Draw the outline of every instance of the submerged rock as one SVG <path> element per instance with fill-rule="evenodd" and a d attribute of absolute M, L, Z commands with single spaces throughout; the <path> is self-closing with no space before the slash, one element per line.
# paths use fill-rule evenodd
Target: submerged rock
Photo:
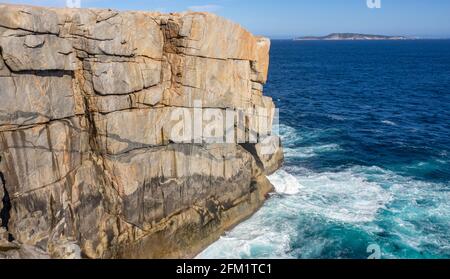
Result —
<path fill-rule="evenodd" d="M 268 39 L 255 37 L 238 25 L 212 14 L 191 12 L 166 15 L 148 12 L 122 12 L 92 9 L 54 9 L 0 4 L 0 154 L 2 229 L 0 233 L 0 258 L 191 258 L 217 239 L 225 231 L 251 215 L 262 205 L 273 188 L 266 176 L 279 168 L 284 158 L 278 137 L 270 136 L 271 152 L 264 152 L 264 143 L 252 141 L 252 137 L 269 136 L 271 128 L 264 134 L 262 122 L 272 123 L 274 103 L 262 94 L 268 71 L 270 43 Z M 214 132 L 215 137 L 223 139 L 232 130 L 229 140 L 241 137 L 244 141 L 213 141 L 195 138 L 178 141 L 172 136 L 181 123 L 173 115 L 198 115 L 198 102 L 209 111 L 200 111 L 203 121 L 192 132 L 207 131 L 213 121 L 224 122 L 219 116 L 234 111 L 231 129 Z M 183 133 L 197 123 L 183 122 Z M 234 123 L 236 119 L 246 124 L 244 128 Z"/>

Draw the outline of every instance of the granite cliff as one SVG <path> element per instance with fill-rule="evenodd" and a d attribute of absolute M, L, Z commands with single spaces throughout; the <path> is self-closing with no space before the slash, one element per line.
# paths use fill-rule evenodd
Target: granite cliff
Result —
<path fill-rule="evenodd" d="M 253 214 L 267 198 L 273 188 L 266 177 L 281 166 L 283 159 L 281 146 L 276 144 L 272 153 L 262 153 L 263 143 L 250 140 L 252 136 L 260 137 L 260 119 L 271 122 L 274 114 L 246 113 L 259 108 L 271 112 L 274 108 L 273 100 L 263 95 L 263 85 L 267 80 L 270 40 L 253 36 L 238 25 L 212 14 L 191 12 L 175 14 L 164 14 L 148 12 L 119 12 L 111 10 L 55 9 L 0 4 L 0 258 L 191 258 L 218 238 L 223 232 Z M 170 134 L 176 124 L 173 120 L 173 111 L 181 109 L 183 113 L 195 113 L 199 100 L 204 108 L 244 112 L 245 129 L 234 123 L 235 134 L 241 133 L 246 140 L 233 143 L 201 141 L 175 141 Z M 272 142 L 280 141 L 274 136 L 270 136 Z"/>

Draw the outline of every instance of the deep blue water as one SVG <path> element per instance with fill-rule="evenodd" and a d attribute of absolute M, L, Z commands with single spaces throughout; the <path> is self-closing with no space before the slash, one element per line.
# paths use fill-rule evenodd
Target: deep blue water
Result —
<path fill-rule="evenodd" d="M 289 41 L 272 41 L 270 77 L 264 92 L 272 97 L 280 110 L 279 132 L 283 139 L 286 157 L 285 167 L 270 178 L 278 190 L 261 210 L 250 219 L 229 232 L 199 256 L 205 258 L 367 258 L 370 254 L 367 249 L 372 244 L 380 246 L 382 258 L 450 258 L 450 41 L 446 40 L 422 41 L 297 42 Z"/>

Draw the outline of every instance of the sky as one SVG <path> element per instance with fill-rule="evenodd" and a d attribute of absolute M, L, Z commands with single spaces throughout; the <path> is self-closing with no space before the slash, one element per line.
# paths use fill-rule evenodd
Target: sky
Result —
<path fill-rule="evenodd" d="M 119 1 L 105 0 L 81 0 L 81 8 L 109 8 L 121 10 L 155 10 L 163 12 L 176 12 L 188 10 L 213 12 L 239 23 L 254 34 L 267 36 L 271 38 L 290 38 L 298 36 L 321 35 L 326 35 L 330 33 L 345 32 L 387 35 L 397 35 L 416 36 L 426 38 L 450 38 L 450 0 L 378 0 L 382 3 L 380 8 L 368 8 L 367 0 L 146 0 L 123 0 Z M 66 0 L 0 0 L 0 2 L 28 4 L 42 6 L 62 7 L 66 5 Z"/>

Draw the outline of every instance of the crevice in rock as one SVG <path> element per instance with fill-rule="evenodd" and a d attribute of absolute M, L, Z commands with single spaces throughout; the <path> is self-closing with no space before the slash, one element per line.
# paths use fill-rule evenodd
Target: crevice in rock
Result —
<path fill-rule="evenodd" d="M 8 232 L 9 229 L 8 224 L 9 224 L 10 216 L 10 212 L 12 207 L 10 197 L 6 187 L 6 181 L 3 172 L 0 171 L 0 177 L 1 187 L 3 188 L 4 194 L 4 195 L 2 199 L 2 208 L 0 212 L 1 223 L 0 227 L 1 227 L 5 228 Z M 14 238 L 11 233 L 8 233 L 8 241 L 10 242 L 14 241 Z M 2 157 L 1 156 L 0 159 L 0 163 L 2 159 Z"/>
<path fill-rule="evenodd" d="M 111 13 L 109 15 L 103 16 L 101 14 L 97 14 L 96 12 L 97 20 L 96 18 L 96 23 L 102 23 L 100 22 L 108 21 L 108 20 L 113 18 L 119 15 L 119 12 L 113 11 L 111 9 Z"/>
<path fill-rule="evenodd" d="M 58 78 L 62 77 L 66 75 L 71 77 L 74 78 L 74 76 L 73 71 L 65 70 L 30 70 L 14 71 L 10 69 L 11 73 L 12 73 L 16 75 L 31 75 L 39 77 L 58 77 Z M 6 62 L 5 65 L 7 65 Z"/>
<path fill-rule="evenodd" d="M 46 32 L 42 32 L 37 30 L 31 30 L 23 28 L 17 27 L 14 28 L 12 27 L 0 24 L 0 27 L 11 30 L 21 31 L 28 32 L 31 34 L 36 35 L 52 35 L 59 36 L 59 33 Z"/>
<path fill-rule="evenodd" d="M 49 119 L 48 121 L 31 123 L 32 124 L 8 124 L 0 125 L 0 132 L 8 132 L 21 131 L 38 127 L 39 126 L 50 125 L 51 123 L 58 122 L 62 122 L 67 123 L 67 126 L 74 130 L 78 132 L 82 132 L 82 130 L 74 126 L 70 121 L 80 119 L 78 118 L 85 115 L 84 113 L 82 114 L 75 114 L 71 116 L 60 118 Z M 44 116 L 46 115 L 34 113 L 34 115 L 40 116 Z"/>
<path fill-rule="evenodd" d="M 239 145 L 242 147 L 253 156 L 255 160 L 258 167 L 262 170 L 264 170 L 264 165 L 258 154 L 257 150 L 256 149 L 256 144 L 250 143 L 243 143 Z"/>
<path fill-rule="evenodd" d="M 5 68 L 9 71 L 9 75 L 13 72 L 11 68 L 7 64 L 4 58 L 3 57 L 3 50 L 1 46 L 0 47 L 0 59 L 4 60 L 3 61 L 3 64 Z"/>

